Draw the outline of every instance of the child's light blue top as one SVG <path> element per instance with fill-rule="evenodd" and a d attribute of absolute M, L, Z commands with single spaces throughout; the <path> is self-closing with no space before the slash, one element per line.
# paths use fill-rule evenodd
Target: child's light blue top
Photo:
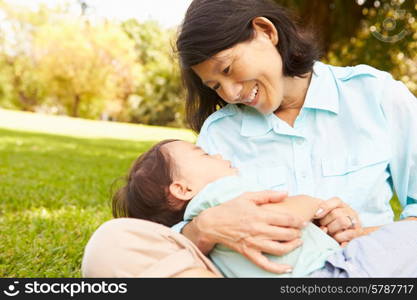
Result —
<path fill-rule="evenodd" d="M 302 231 L 303 245 L 290 253 L 281 257 L 268 255 L 268 258 L 280 264 L 287 264 L 293 266 L 293 273 L 280 275 L 268 272 L 258 267 L 240 254 L 222 245 L 217 245 L 210 253 L 210 257 L 222 273 L 227 277 L 306 277 L 311 273 L 323 267 L 327 258 L 332 254 L 340 249 L 339 244 L 316 226 L 311 223 Z M 189 221 L 206 209 L 220 204 L 235 198 L 245 192 L 252 192 L 265 190 L 262 187 L 239 176 L 230 176 L 218 180 L 208 185 L 189 202 L 184 215 L 184 220 Z"/>

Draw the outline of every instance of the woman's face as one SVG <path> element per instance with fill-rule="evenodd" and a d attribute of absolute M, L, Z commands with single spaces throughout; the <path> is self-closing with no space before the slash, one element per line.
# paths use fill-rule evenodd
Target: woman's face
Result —
<path fill-rule="evenodd" d="M 252 23 L 256 34 L 252 40 L 240 43 L 229 49 L 220 52 L 209 59 L 199 64 L 192 67 L 194 71 L 200 78 L 204 84 L 216 91 L 221 98 L 228 103 L 235 104 L 239 103 L 253 107 L 264 114 L 272 113 L 279 108 L 283 99 L 284 91 L 284 78 L 282 70 L 282 60 L 276 47 L 278 40 L 277 32 L 274 26 L 268 19 L 262 18 L 257 18 Z"/>

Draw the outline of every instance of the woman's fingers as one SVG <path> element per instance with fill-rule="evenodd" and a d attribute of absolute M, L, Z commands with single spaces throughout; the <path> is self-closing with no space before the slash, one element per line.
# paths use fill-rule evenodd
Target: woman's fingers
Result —
<path fill-rule="evenodd" d="M 271 225 L 283 227 L 288 227 L 293 228 L 300 229 L 304 228 L 307 224 L 303 219 L 294 215 L 286 214 L 287 213 L 274 212 L 269 210 L 265 210 L 265 211 L 262 215 L 266 223 Z"/>
<path fill-rule="evenodd" d="M 303 241 L 298 238 L 293 240 L 284 242 L 272 241 L 266 240 L 252 245 L 252 248 L 256 249 L 264 253 L 267 253 L 272 255 L 281 256 L 286 254 L 294 250 L 299 247 L 303 244 Z"/>
<path fill-rule="evenodd" d="M 343 246 L 344 244 L 349 242 L 353 239 L 362 235 L 363 235 L 363 230 L 360 228 L 356 229 L 352 229 L 339 232 L 332 237 Z"/>
<path fill-rule="evenodd" d="M 339 207 L 344 207 L 346 206 L 344 202 L 339 198 L 337 197 L 333 197 L 328 200 L 324 201 L 320 204 L 319 208 L 316 213 L 315 218 L 318 219 L 322 218 L 328 214 L 335 209 Z"/>
<path fill-rule="evenodd" d="M 335 197 L 323 202 L 320 206 L 321 210 L 320 209 L 316 215 L 316 221 L 322 229 L 326 228 L 328 234 L 341 244 L 345 245 L 345 243 L 349 242 L 356 237 L 361 236 L 363 231 L 357 212 L 339 198 Z"/>
<path fill-rule="evenodd" d="M 348 244 L 348 242 L 343 242 L 339 245 L 343 248 L 346 247 Z"/>
<path fill-rule="evenodd" d="M 247 197 L 252 200 L 255 204 L 260 205 L 272 203 L 278 203 L 282 201 L 286 198 L 288 197 L 288 193 L 284 191 L 283 192 L 271 191 L 262 191 L 258 192 L 247 192 L 242 196 Z"/>
<path fill-rule="evenodd" d="M 349 229 L 356 229 L 359 227 L 359 223 L 357 219 L 353 216 L 351 217 L 352 214 L 347 213 L 335 219 L 330 223 L 326 225 L 329 234 L 332 235 L 336 234 L 338 232 L 343 231 Z"/>
<path fill-rule="evenodd" d="M 280 274 L 284 273 L 288 273 L 292 271 L 292 266 L 288 265 L 279 264 L 274 262 L 270 260 L 264 255 L 260 252 L 260 251 L 249 248 L 242 250 L 243 255 L 245 256 L 251 261 L 258 266 L 263 269 L 270 272 Z"/>
<path fill-rule="evenodd" d="M 283 227 L 273 226 L 269 225 L 259 224 L 258 226 L 258 230 L 253 231 L 251 236 L 259 240 L 279 241 L 283 242 L 290 241 L 301 238 L 301 230 L 295 228 Z"/>
<path fill-rule="evenodd" d="M 246 257 L 259 267 L 267 271 L 280 274 L 292 271 L 292 267 L 288 265 L 282 265 L 274 262 L 270 260 L 266 257 L 264 253 L 268 253 L 274 255 L 280 256 L 292 251 L 302 245 L 302 241 L 300 239 L 296 239 L 288 242 L 278 242 L 267 240 L 261 240 L 251 237 L 247 237 L 237 241 L 230 241 L 225 245 L 230 248 L 240 253 Z"/>
<path fill-rule="evenodd" d="M 323 232 L 327 234 L 328 232 L 328 228 L 325 226 L 320 226 L 320 228 Z"/>
<path fill-rule="evenodd" d="M 259 225 L 252 232 L 251 234 L 243 235 L 238 239 L 232 240 L 228 240 L 225 245 L 239 252 L 250 249 L 273 255 L 282 256 L 292 251 L 302 245 L 301 235 L 301 231 L 293 228 L 286 228 L 267 225 Z"/>
<path fill-rule="evenodd" d="M 333 211 L 320 221 L 321 226 L 326 226 L 330 235 L 332 235 L 337 232 L 349 229 L 356 228 L 352 226 L 352 223 L 355 227 L 355 224 L 351 222 L 353 221 L 352 217 L 349 216 L 352 215 L 351 211 L 346 209 L 340 209 L 338 208 Z"/>
<path fill-rule="evenodd" d="M 236 198 L 215 207 L 210 208 L 202 212 L 196 219 L 195 226 L 204 238 L 211 243 L 217 243 L 222 244 L 240 253 L 245 256 L 257 265 L 266 270 L 277 273 L 282 273 L 288 270 L 289 266 L 276 264 L 268 260 L 264 253 L 281 256 L 284 255 L 298 247 L 302 244 L 300 237 L 301 236 L 300 229 L 305 226 L 304 221 L 300 218 L 268 209 L 262 205 L 283 201 L 288 194 L 269 191 L 256 193 L 246 193 Z"/>

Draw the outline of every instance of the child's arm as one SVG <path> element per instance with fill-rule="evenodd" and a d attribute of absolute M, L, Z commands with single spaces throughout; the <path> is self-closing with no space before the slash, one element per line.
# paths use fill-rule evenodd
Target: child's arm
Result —
<path fill-rule="evenodd" d="M 304 195 L 299 195 L 286 198 L 284 201 L 278 203 L 270 204 L 266 204 L 261 207 L 280 212 L 289 213 L 287 214 L 295 215 L 300 217 L 307 222 L 311 221 L 316 213 L 318 209 L 320 204 L 323 200 L 316 198 Z"/>

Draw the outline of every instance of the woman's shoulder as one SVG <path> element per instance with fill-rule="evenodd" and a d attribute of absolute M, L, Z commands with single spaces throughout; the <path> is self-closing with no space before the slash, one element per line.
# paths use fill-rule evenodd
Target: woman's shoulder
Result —
<path fill-rule="evenodd" d="M 215 128 L 223 128 L 228 122 L 229 124 L 226 126 L 230 126 L 230 123 L 236 123 L 240 123 L 241 116 L 243 112 L 237 105 L 233 104 L 227 104 L 226 106 L 218 110 L 210 115 L 205 121 L 199 134 L 206 132 L 210 129 L 211 130 Z"/>
<path fill-rule="evenodd" d="M 341 67 L 339 66 L 327 65 L 330 70 L 333 74 L 336 79 L 341 81 L 346 82 L 353 80 L 366 80 L 372 78 L 380 80 L 391 79 L 392 77 L 390 73 L 378 69 L 369 65 L 363 64 L 352 66 L 347 66 Z"/>

